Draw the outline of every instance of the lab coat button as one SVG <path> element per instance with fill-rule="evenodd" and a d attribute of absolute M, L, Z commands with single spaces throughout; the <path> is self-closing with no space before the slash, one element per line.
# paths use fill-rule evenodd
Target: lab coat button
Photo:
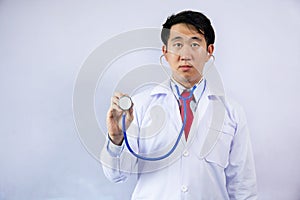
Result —
<path fill-rule="evenodd" d="M 189 153 L 186 149 L 183 153 L 184 158 L 185 157 L 189 156 Z"/>
<path fill-rule="evenodd" d="M 187 192 L 188 191 L 188 187 L 186 185 L 182 185 L 181 190 L 183 192 Z"/>

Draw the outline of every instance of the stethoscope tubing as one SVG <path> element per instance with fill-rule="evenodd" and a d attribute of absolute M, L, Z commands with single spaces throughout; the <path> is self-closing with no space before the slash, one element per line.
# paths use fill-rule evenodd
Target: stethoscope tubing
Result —
<path fill-rule="evenodd" d="M 185 97 L 181 96 L 177 85 L 175 85 L 177 93 L 179 97 L 179 98 L 183 100 L 184 114 L 183 124 L 181 128 L 180 132 L 172 148 L 165 154 L 161 156 L 155 157 L 148 157 L 140 155 L 133 151 L 128 141 L 126 130 L 126 124 L 125 119 L 126 121 L 126 116 L 125 112 L 123 113 L 122 118 L 122 129 L 124 137 L 125 144 L 130 153 L 136 157 L 136 158 L 148 161 L 156 161 L 164 159 L 168 157 L 174 152 L 177 147 L 182 136 L 185 128 L 187 119 L 186 115 L 187 111 L 186 112 L 187 106 L 186 101 L 191 98 L 192 98 L 194 90 L 197 88 L 197 85 L 194 85 L 188 97 Z M 201 97 L 203 93 L 204 92 L 202 92 Z"/>

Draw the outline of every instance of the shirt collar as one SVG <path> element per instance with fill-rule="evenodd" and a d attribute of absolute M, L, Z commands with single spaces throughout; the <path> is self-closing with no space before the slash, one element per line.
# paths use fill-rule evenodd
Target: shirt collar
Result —
<path fill-rule="evenodd" d="M 190 88 L 188 89 L 186 88 L 175 80 L 173 79 L 171 80 L 170 81 L 170 85 L 172 90 L 174 94 L 178 101 L 179 99 L 179 98 L 175 85 L 177 85 L 179 90 L 179 92 L 181 95 L 183 91 L 189 91 L 192 89 Z M 194 91 L 193 95 L 194 97 L 194 101 L 197 102 L 198 102 L 201 97 L 201 95 L 203 92 L 203 91 L 205 88 L 206 83 L 204 82 L 207 80 L 203 79 L 197 86 L 197 87 Z"/>

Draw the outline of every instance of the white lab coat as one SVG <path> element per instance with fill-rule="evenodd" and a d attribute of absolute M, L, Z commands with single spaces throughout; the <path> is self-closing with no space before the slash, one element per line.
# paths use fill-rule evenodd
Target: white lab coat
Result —
<path fill-rule="evenodd" d="M 129 175 L 136 173 L 138 177 L 136 186 L 131 199 L 167 200 L 171 199 L 206 200 L 247 199 L 257 199 L 257 194 L 255 170 L 246 118 L 240 106 L 228 99 L 223 95 L 206 88 L 196 110 L 187 142 L 183 136 L 175 152 L 169 157 L 161 161 L 143 161 L 132 156 L 124 144 L 118 147 L 108 140 L 101 153 L 101 159 L 106 177 L 113 182 L 124 182 Z M 178 102 L 170 88 L 170 82 L 166 81 L 161 85 L 148 89 L 133 97 L 134 107 L 134 121 L 128 130 L 130 144 L 137 153 L 152 157 L 165 154 L 173 145 L 180 131 L 182 123 L 178 106 Z M 218 119 L 213 115 L 224 110 L 221 126 L 217 127 L 212 123 L 212 119 Z M 214 105 L 218 105 L 221 110 L 216 112 Z"/>

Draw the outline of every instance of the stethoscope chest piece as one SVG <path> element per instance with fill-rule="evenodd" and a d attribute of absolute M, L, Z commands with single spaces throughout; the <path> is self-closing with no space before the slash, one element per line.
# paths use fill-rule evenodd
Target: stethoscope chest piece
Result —
<path fill-rule="evenodd" d="M 129 110 L 132 106 L 132 101 L 130 97 L 125 95 L 119 98 L 119 107 L 124 111 Z"/>

